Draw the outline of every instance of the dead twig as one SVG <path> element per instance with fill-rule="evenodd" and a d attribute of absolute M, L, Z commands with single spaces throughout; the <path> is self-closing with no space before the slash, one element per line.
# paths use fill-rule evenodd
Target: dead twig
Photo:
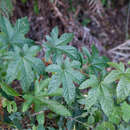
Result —
<path fill-rule="evenodd" d="M 51 3 L 52 6 L 54 11 L 56 12 L 54 13 L 58 16 L 56 17 L 60 17 L 59 18 L 65 27 L 67 24 L 65 19 L 64 19 L 62 14 L 59 10 L 56 5 L 57 3 L 57 1 L 53 2 L 55 3 Z"/>
<path fill-rule="evenodd" d="M 127 40 L 126 42 L 108 51 L 109 55 L 112 56 L 113 56 L 115 62 L 116 61 L 128 61 L 130 58 L 130 40 Z"/>

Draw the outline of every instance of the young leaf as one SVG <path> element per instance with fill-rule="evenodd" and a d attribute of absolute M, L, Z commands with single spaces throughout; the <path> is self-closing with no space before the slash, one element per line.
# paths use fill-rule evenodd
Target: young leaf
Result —
<path fill-rule="evenodd" d="M 56 27 L 52 30 L 51 35 L 52 36 L 46 36 L 47 41 L 48 42 L 43 44 L 43 45 L 46 49 L 46 57 L 49 58 L 51 56 L 53 56 L 53 60 L 52 58 L 53 62 L 55 58 L 54 59 L 54 55 L 56 58 L 60 55 L 65 54 L 72 58 L 72 59 L 76 59 L 76 61 L 79 57 L 77 51 L 77 49 L 71 46 L 67 46 L 67 43 L 71 42 L 73 37 L 73 34 L 71 33 L 67 33 L 63 34 L 59 39 L 58 36 L 58 28 Z"/>
<path fill-rule="evenodd" d="M 52 39 L 57 39 L 59 34 L 59 31 L 57 26 L 52 29 L 51 36 L 54 38 Z"/>
<path fill-rule="evenodd" d="M 89 51 L 86 47 L 83 47 L 82 49 L 84 54 L 87 56 L 89 62 L 91 62 L 91 55 Z"/>
<path fill-rule="evenodd" d="M 86 58 L 84 62 L 87 61 L 88 66 L 88 70 L 90 74 L 96 74 L 97 76 L 98 72 L 104 71 L 103 70 L 108 66 L 107 63 L 109 61 L 108 58 L 104 57 L 105 56 L 100 56 L 96 47 L 95 47 L 93 44 L 92 49 L 91 55 L 88 49 L 84 47 L 82 48 L 83 52 L 83 54 Z"/>

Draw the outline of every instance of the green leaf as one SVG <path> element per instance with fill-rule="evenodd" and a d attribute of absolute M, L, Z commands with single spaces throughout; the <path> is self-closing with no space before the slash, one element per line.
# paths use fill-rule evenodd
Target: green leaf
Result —
<path fill-rule="evenodd" d="M 63 96 L 65 99 L 65 100 L 68 104 L 73 102 L 75 98 L 75 87 L 72 80 L 70 75 L 65 72 L 64 71 L 64 76 L 62 77 L 63 89 Z"/>
<path fill-rule="evenodd" d="M 36 56 L 40 50 L 40 47 L 35 45 L 36 46 L 31 46 L 29 49 L 26 45 L 25 47 L 27 47 L 25 50 L 25 54 L 26 52 L 28 56 Z"/>
<path fill-rule="evenodd" d="M 72 69 L 68 69 L 67 72 L 71 75 L 74 82 L 80 84 L 85 78 L 85 76 L 80 73 L 80 71 Z"/>
<path fill-rule="evenodd" d="M 59 31 L 57 26 L 55 27 L 54 27 L 51 33 L 51 36 L 55 39 L 57 39 L 59 34 Z"/>
<path fill-rule="evenodd" d="M 122 77 L 119 82 L 117 86 L 116 93 L 117 91 L 117 97 L 119 100 L 120 101 L 125 100 L 127 96 L 128 97 L 130 93 L 130 81 L 128 80 L 124 77 Z"/>
<path fill-rule="evenodd" d="M 34 71 L 34 72 L 38 73 L 38 75 L 44 74 L 45 72 L 45 66 L 43 62 L 40 58 L 38 58 L 31 56 L 25 56 L 26 61 L 27 60 Z"/>
<path fill-rule="evenodd" d="M 48 92 L 45 94 L 46 96 L 62 96 L 63 93 L 63 88 L 58 88 L 58 89 L 57 88 L 55 92 L 49 93 Z M 44 95 L 44 94 L 43 95 Z"/>
<path fill-rule="evenodd" d="M 56 64 L 49 65 L 46 70 L 46 71 L 51 72 L 55 72 L 54 76 L 53 74 L 51 80 L 49 84 L 49 94 L 53 93 L 57 90 L 58 86 L 59 88 L 61 83 L 62 84 L 63 90 L 63 96 L 65 99 L 65 100 L 68 104 L 73 102 L 75 97 L 75 86 L 73 82 L 79 83 L 80 82 L 83 80 L 84 80 L 84 76 L 76 69 L 74 69 L 79 67 L 76 67 L 80 64 L 74 64 L 73 60 L 72 63 L 69 58 L 66 58 L 65 60 L 62 58 L 58 58 Z"/>
<path fill-rule="evenodd" d="M 48 87 L 48 93 L 50 94 L 56 91 L 59 87 L 61 83 L 61 78 L 60 74 L 55 73 L 57 74 L 53 75 Z"/>
<path fill-rule="evenodd" d="M 89 61 L 91 61 L 91 55 L 89 51 L 86 47 L 83 47 L 82 49 L 84 54 L 86 55 Z"/>
<path fill-rule="evenodd" d="M 43 44 L 43 45 L 46 49 L 46 58 L 49 58 L 51 55 L 52 57 L 53 62 L 56 58 L 57 60 L 57 57 L 63 55 L 61 54 L 65 54 L 69 56 L 70 58 L 75 59 L 77 60 L 79 57 L 77 51 L 77 49 L 71 46 L 68 46 L 67 43 L 71 42 L 73 37 L 73 34 L 71 33 L 67 33 L 63 34 L 59 39 L 58 36 L 58 28 L 56 27 L 52 30 L 51 35 L 52 36 L 46 36 L 47 41 L 48 42 Z"/>
<path fill-rule="evenodd" d="M 120 72 L 116 70 L 113 70 L 105 77 L 104 82 L 104 83 L 108 84 L 113 82 L 120 78 Z"/>
<path fill-rule="evenodd" d="M 117 64 L 118 63 L 108 62 L 109 65 L 122 72 L 126 71 L 125 70 L 125 67 L 123 63 Z"/>
<path fill-rule="evenodd" d="M 74 34 L 73 36 L 73 33 L 65 33 L 62 35 L 61 36 L 59 40 L 59 42 L 57 42 L 57 45 L 61 45 L 59 46 L 63 45 L 67 45 L 67 43 L 71 42 L 73 38 Z"/>
<path fill-rule="evenodd" d="M 14 7 L 13 9 L 13 2 L 10 0 L 1 0 L 0 3 L 0 10 L 1 14 L 6 15 L 8 18 L 11 14 L 12 15 Z"/>
<path fill-rule="evenodd" d="M 9 113 L 14 112 L 18 111 L 17 110 L 17 106 L 15 102 L 14 101 L 10 101 L 8 105 L 7 104 L 7 109 Z M 9 110 L 8 108 L 9 106 Z"/>
<path fill-rule="evenodd" d="M 34 0 L 34 7 L 33 8 L 35 13 L 38 15 L 39 13 L 38 0 Z"/>
<path fill-rule="evenodd" d="M 40 113 L 42 114 L 38 114 L 36 117 L 39 125 L 42 124 L 44 124 L 45 120 L 45 118 L 44 113 Z"/>
<path fill-rule="evenodd" d="M 0 30 L 3 32 L 7 35 L 8 35 L 9 39 L 11 39 L 13 35 L 14 31 L 12 26 L 8 19 L 6 17 L 2 16 L 0 16 Z"/>
<path fill-rule="evenodd" d="M 98 73 L 100 73 L 105 70 L 106 67 L 108 66 L 107 63 L 109 60 L 109 59 L 103 56 L 100 56 L 98 51 L 96 47 L 94 45 L 92 46 L 92 50 L 91 55 L 88 49 L 84 47 L 82 48 L 84 57 L 86 58 L 83 60 L 86 65 L 86 62 L 88 66 L 87 67 L 88 72 L 89 70 L 89 74 L 94 74 L 98 75 Z"/>
<path fill-rule="evenodd" d="M 95 130 L 115 130 L 115 129 L 114 125 L 110 122 L 104 122 L 106 121 L 103 122 L 95 128 L 97 129 Z"/>
<path fill-rule="evenodd" d="M 27 1 L 28 0 L 21 0 L 24 5 Z"/>
<path fill-rule="evenodd" d="M 17 106 L 15 102 L 14 101 L 10 101 L 6 99 L 4 99 L 4 102 L 3 100 L 2 104 L 4 108 L 7 107 L 7 110 L 10 114 L 12 112 L 16 112 L 17 110 Z"/>
<path fill-rule="evenodd" d="M 8 66 L 6 80 L 7 78 L 7 83 L 11 83 L 12 81 L 16 79 L 20 80 L 20 82 L 24 91 L 27 91 L 29 88 L 31 84 L 34 80 L 34 79 L 36 76 L 37 73 L 39 75 L 44 72 L 44 67 L 45 67 L 42 61 L 38 58 L 34 57 L 34 53 L 32 53 L 28 54 L 27 50 L 32 50 L 28 47 L 29 46 L 25 44 L 22 49 L 16 46 L 15 46 L 14 50 L 15 48 L 14 53 L 13 51 L 11 56 L 9 52 L 9 55 L 11 59 L 11 62 L 9 59 L 9 64 Z M 32 46 L 31 48 L 33 48 Z"/>
<path fill-rule="evenodd" d="M 29 95 L 25 95 L 23 96 L 26 101 L 23 103 L 22 112 L 26 112 L 32 104 L 33 100 L 33 97 Z"/>
<path fill-rule="evenodd" d="M 44 124 L 40 124 L 39 126 L 38 124 L 37 130 L 45 130 L 44 126 L 42 125 Z"/>
<path fill-rule="evenodd" d="M 40 99 L 42 98 L 38 99 L 44 104 L 51 110 L 56 113 L 62 116 L 71 116 L 71 113 L 62 105 L 55 101 L 46 99 Z"/>
<path fill-rule="evenodd" d="M 0 85 L 3 91 L 7 94 L 11 96 L 19 96 L 19 92 L 18 94 L 13 88 L 9 87 L 6 83 L 2 82 L 0 82 Z"/>
<path fill-rule="evenodd" d="M 71 46 L 57 46 L 56 49 L 60 51 L 64 54 L 66 54 L 71 58 L 77 60 L 78 58 L 78 56 L 76 48 L 75 48 Z"/>
<path fill-rule="evenodd" d="M 29 30 L 29 23 L 27 17 L 23 17 L 23 18 L 17 20 L 15 26 L 15 28 L 14 28 L 16 32 L 21 32 L 19 33 L 27 34 Z"/>
<path fill-rule="evenodd" d="M 90 89 L 86 98 L 85 108 L 88 109 L 89 109 L 94 105 L 97 103 L 99 93 L 98 95 L 98 89 L 96 88 L 92 88 L 91 91 Z"/>
<path fill-rule="evenodd" d="M 61 71 L 61 67 L 59 65 L 53 64 L 51 65 L 49 65 L 46 69 L 47 72 L 60 72 Z"/>
<path fill-rule="evenodd" d="M 92 124 L 96 121 L 95 120 L 94 115 L 93 117 L 92 115 L 88 117 L 88 119 L 87 123 L 91 125 Z"/>
<path fill-rule="evenodd" d="M 97 78 L 93 75 L 90 75 L 90 79 L 88 79 L 81 84 L 79 88 L 79 89 L 83 89 L 91 87 L 97 87 L 98 83 L 98 82 Z"/>
<path fill-rule="evenodd" d="M 40 81 L 40 86 L 41 90 L 48 87 L 49 83 L 51 79 L 49 78 L 45 79 Z"/>
<path fill-rule="evenodd" d="M 121 108 L 123 115 L 122 116 L 123 120 L 127 122 L 127 124 L 130 120 L 130 105 L 125 102 L 123 102 L 121 106 Z"/>
<path fill-rule="evenodd" d="M 112 113 L 114 105 L 113 104 L 113 100 L 111 95 L 107 87 L 103 85 L 102 86 L 100 89 L 100 98 L 98 99 L 101 105 L 101 107 L 105 114 L 108 116 Z"/>
<path fill-rule="evenodd" d="M 58 88 L 58 89 L 55 90 L 57 91 L 50 93 L 48 93 L 48 91 L 41 92 L 37 95 L 45 97 L 47 96 L 51 96 L 49 97 L 54 96 L 62 96 L 63 90 L 62 88 Z"/>
<path fill-rule="evenodd" d="M 92 50 L 92 55 L 95 56 L 99 55 L 99 52 L 95 45 L 93 44 L 91 48 Z"/>
<path fill-rule="evenodd" d="M 86 102 L 86 98 L 82 98 L 76 101 L 79 102 L 77 103 L 84 105 Z"/>
<path fill-rule="evenodd" d="M 0 16 L 0 29 L 2 33 L 0 35 L 0 41 L 3 41 L 4 42 L 4 46 L 7 46 L 5 47 L 10 49 L 11 48 L 15 45 L 17 45 L 21 47 L 25 44 L 32 44 L 32 40 L 25 38 L 24 34 L 25 35 L 28 32 L 29 28 L 29 24 L 26 17 L 22 18 L 23 19 L 18 19 L 18 21 L 17 21 L 15 26 L 12 26 L 12 25 L 9 20 L 5 17 L 4 16 Z"/>
<path fill-rule="evenodd" d="M 79 61 L 73 60 L 70 65 L 71 68 L 80 69 L 81 63 Z"/>
<path fill-rule="evenodd" d="M 117 125 L 120 123 L 121 119 L 121 115 L 122 113 L 120 107 L 114 107 L 113 111 L 112 112 L 109 116 L 109 121 Z"/>

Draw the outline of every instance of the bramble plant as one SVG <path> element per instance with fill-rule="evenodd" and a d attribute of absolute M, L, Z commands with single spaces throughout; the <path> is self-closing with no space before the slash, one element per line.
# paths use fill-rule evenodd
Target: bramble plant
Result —
<path fill-rule="evenodd" d="M 74 47 L 67 44 L 73 40 L 73 33 L 64 33 L 59 37 L 58 27 L 55 27 L 52 31 L 50 36 L 46 36 L 46 42 L 41 45 L 41 46 L 34 44 L 34 41 L 25 37 L 29 30 L 29 23 L 26 17 L 17 20 L 16 24 L 12 25 L 8 19 L 3 16 L 0 16 L 0 86 L 0 119 L 2 123 L 12 129 L 16 128 L 19 129 L 46 130 L 88 130 L 92 129 L 97 130 L 117 130 L 115 129 L 126 130 L 130 129 L 129 122 L 130 124 L 130 68 L 122 63 L 110 63 L 108 58 L 99 55 L 97 48 L 93 45 L 90 52 L 86 47 L 82 47 L 81 51 L 79 51 Z M 42 59 L 38 58 L 38 54 L 44 47 L 45 55 Z M 107 67 L 111 67 L 111 71 L 107 71 Z M 23 124 L 26 117 L 27 124 Z M 53 124 L 46 123 L 52 120 Z M 48 66 L 48 61 L 51 61 Z"/>

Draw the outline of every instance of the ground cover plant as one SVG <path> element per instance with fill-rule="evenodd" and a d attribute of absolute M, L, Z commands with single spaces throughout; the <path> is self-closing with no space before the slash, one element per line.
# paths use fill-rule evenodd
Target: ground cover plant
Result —
<path fill-rule="evenodd" d="M 36 45 L 33 40 L 24 37 L 29 30 L 29 23 L 27 17 L 22 18 L 17 20 L 15 24 L 12 24 L 5 16 L 0 16 L 0 82 L 0 124 L 1 128 L 6 128 L 22 130 L 22 129 L 43 130 L 109 130 L 126 130 L 130 129 L 130 73 L 129 62 L 126 66 L 122 63 L 116 63 L 110 62 L 108 58 L 104 56 L 100 56 L 97 48 L 93 44 L 90 51 L 84 46 L 80 50 L 67 44 L 72 41 L 74 36 L 73 33 L 65 33 L 60 36 L 59 35 L 58 27 L 55 27 L 46 38 L 46 42 L 40 45 Z M 39 53 L 43 50 L 45 50 L 45 56 L 39 59 Z"/>

